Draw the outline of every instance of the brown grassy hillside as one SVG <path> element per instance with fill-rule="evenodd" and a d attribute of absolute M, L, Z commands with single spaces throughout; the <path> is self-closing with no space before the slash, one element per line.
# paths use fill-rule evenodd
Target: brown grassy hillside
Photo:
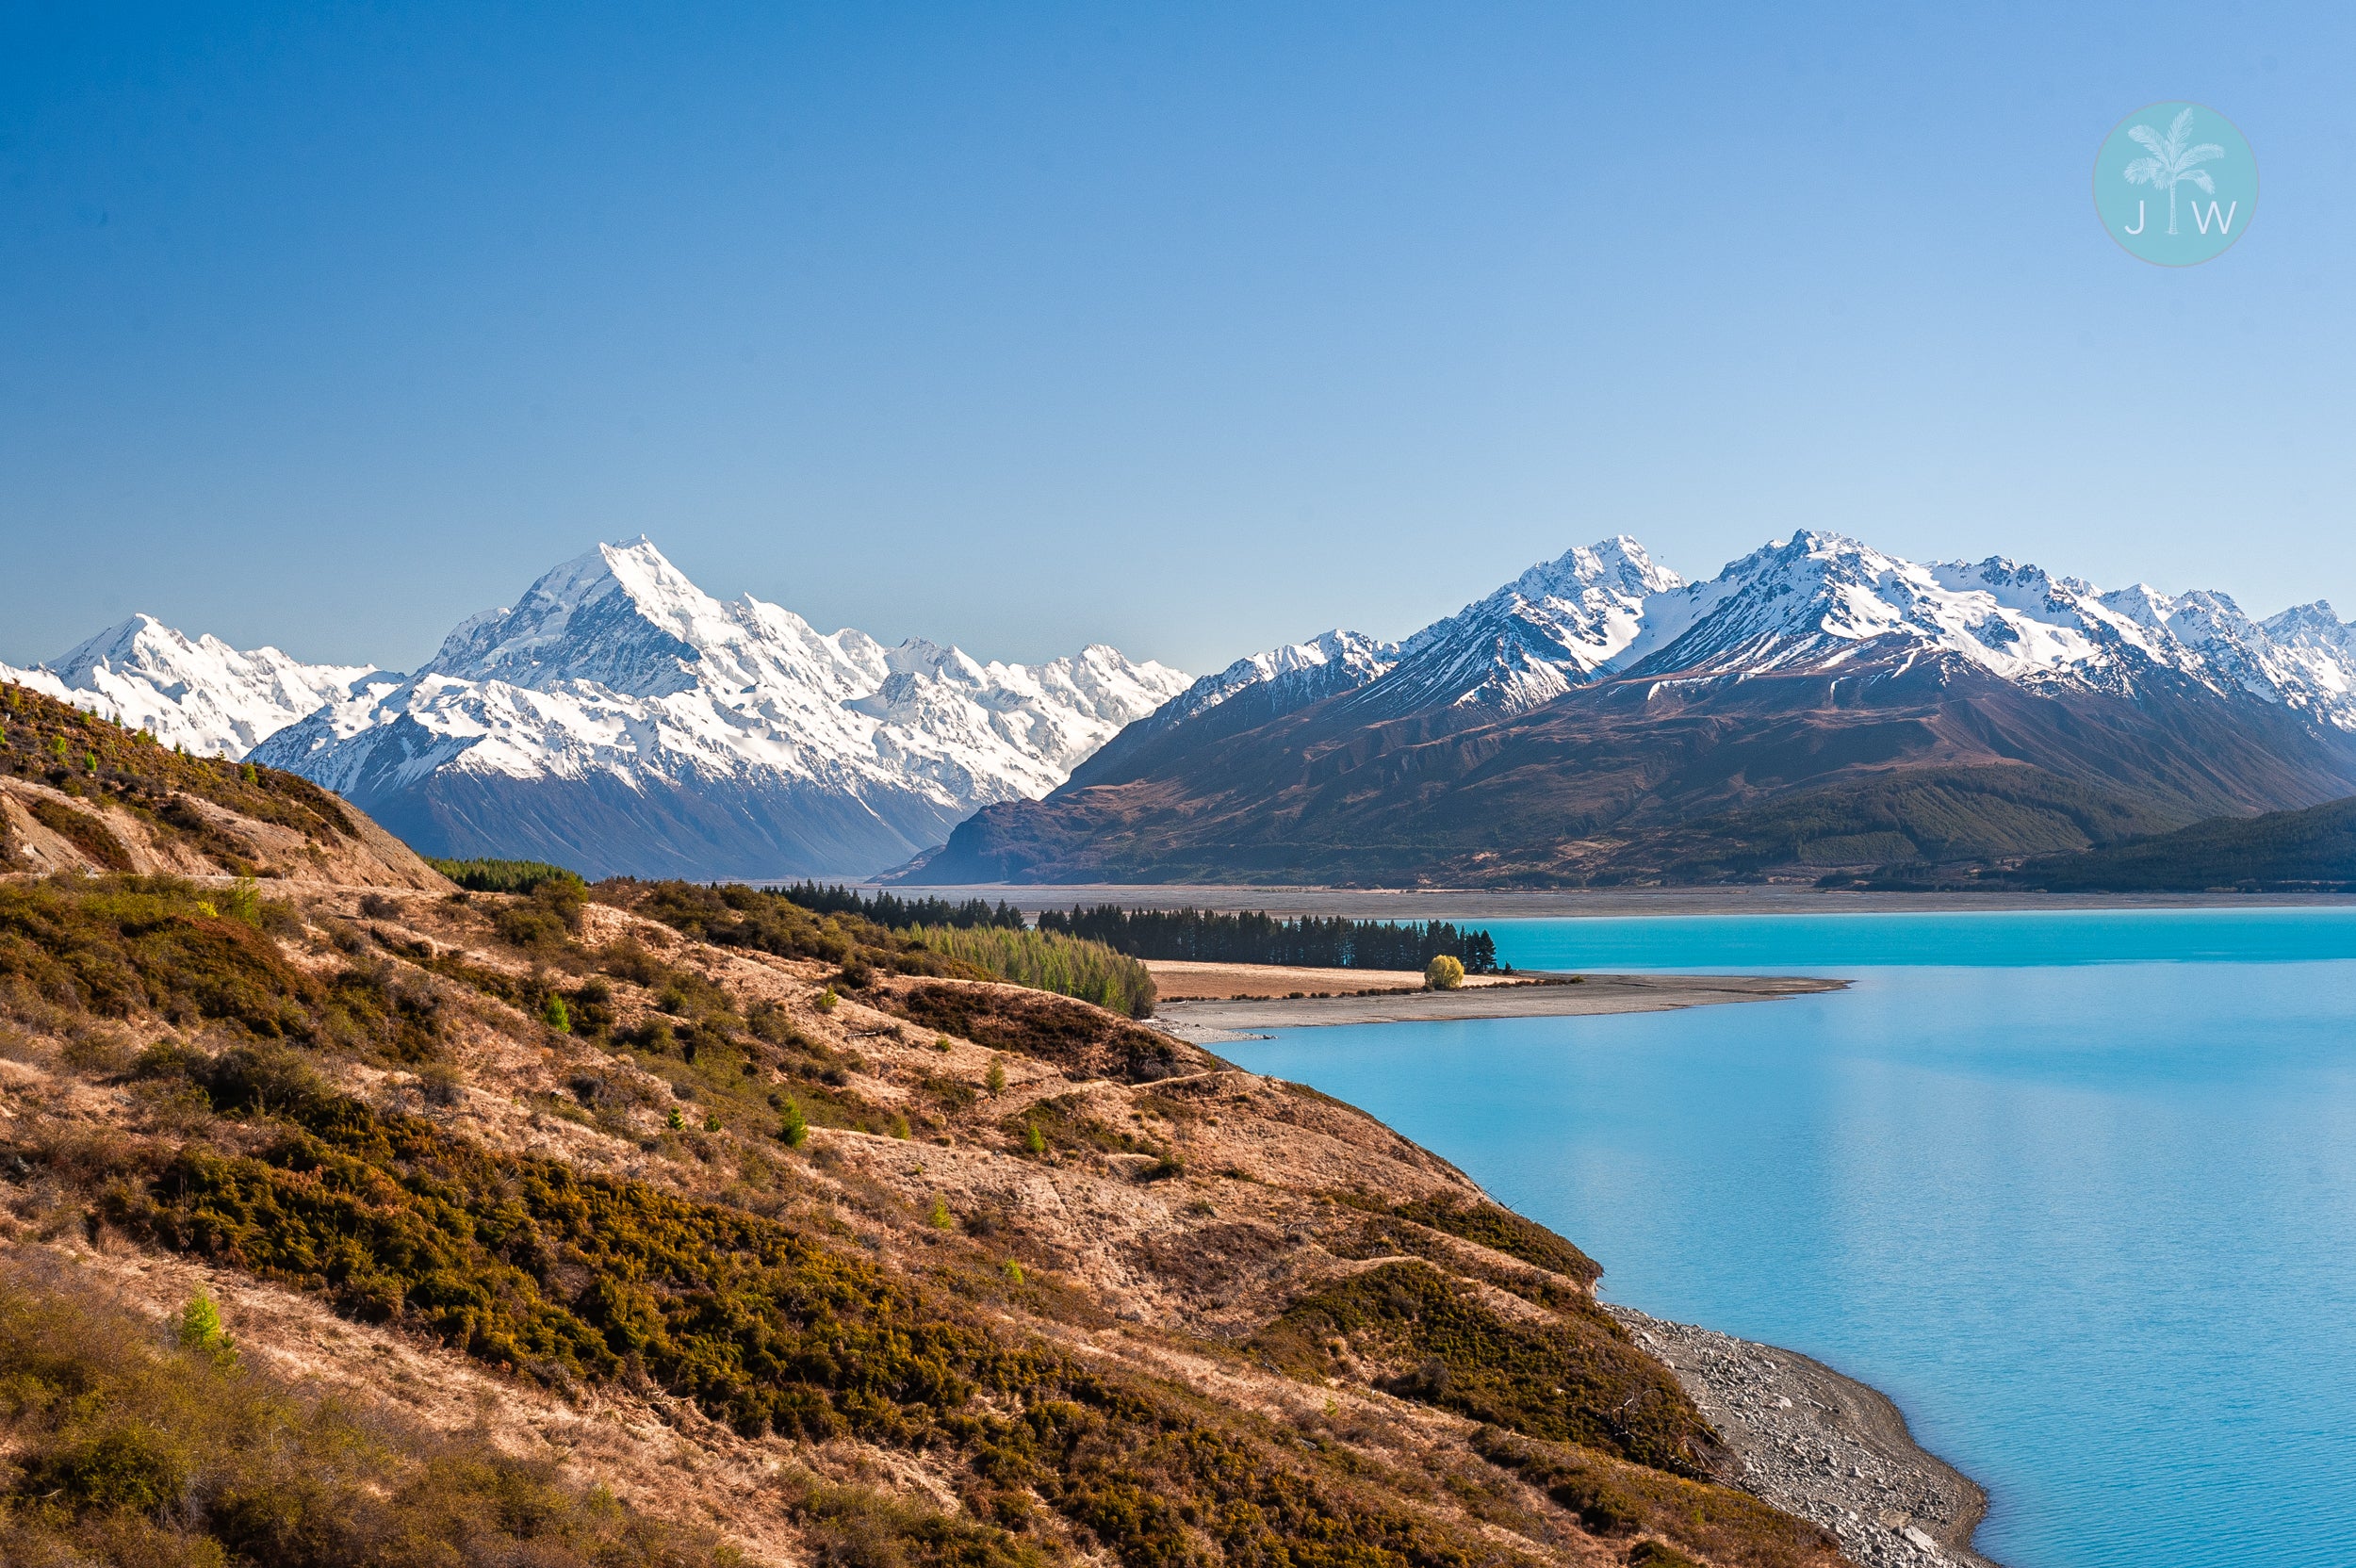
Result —
<path fill-rule="evenodd" d="M 0 682 L 0 873 L 92 872 L 246 876 L 432 890 L 449 887 L 420 858 L 328 791 L 292 774 L 223 760 L 189 757 L 134 731 L 13 683 Z"/>
<path fill-rule="evenodd" d="M 963 977 L 958 965 L 863 924 L 682 885 L 544 886 L 528 898 L 281 881 L 242 901 L 186 880 L 79 876 L 0 880 L 0 1554 L 21 1562 L 810 1562 L 875 1568 L 1111 1561 L 1132 1564 L 1834 1563 L 1825 1536 L 1724 1484 L 1726 1452 L 1672 1379 L 1594 1304 L 1595 1266 L 1568 1242 L 1490 1203 L 1461 1173 L 1345 1105 L 1216 1059 L 1087 1004 Z M 226 1341 L 186 1315 L 200 1292 L 216 1302 Z"/>

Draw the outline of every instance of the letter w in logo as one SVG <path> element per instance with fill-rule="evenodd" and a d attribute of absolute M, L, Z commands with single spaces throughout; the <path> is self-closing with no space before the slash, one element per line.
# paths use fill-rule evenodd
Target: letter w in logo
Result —
<path fill-rule="evenodd" d="M 2238 208 L 2238 200 L 2228 205 L 2221 217 L 2217 204 L 2213 201 L 2207 204 L 2205 214 L 2198 202 L 2192 204 L 2199 232 L 2203 235 L 2209 234 L 2211 222 L 2216 222 L 2219 235 L 2230 235 L 2230 226 Z"/>

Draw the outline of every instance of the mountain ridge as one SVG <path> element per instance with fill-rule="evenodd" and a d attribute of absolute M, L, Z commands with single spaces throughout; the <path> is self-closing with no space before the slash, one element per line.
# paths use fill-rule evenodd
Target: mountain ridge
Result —
<path fill-rule="evenodd" d="M 1624 537 L 1569 552 L 1399 645 L 1399 656 L 1303 703 L 1259 699 L 1248 660 L 1184 694 L 1042 800 L 985 808 L 921 869 L 924 881 L 1302 880 L 1585 882 L 1822 874 L 1826 839 L 1880 860 L 1917 859 L 1932 847 L 1972 860 L 2063 852 L 2215 814 L 2311 805 L 2356 788 L 2356 634 L 2319 601 L 2257 622 L 2219 593 L 2166 596 L 2141 585 L 2109 593 L 2001 558 L 1922 566 L 1839 535 L 1803 531 L 1741 557 L 1706 582 L 1678 580 Z M 1830 791 L 1800 816 L 1831 814 L 1814 850 L 1769 826 L 1812 791 Z M 1945 769 L 1947 781 L 1905 808 L 1894 775 Z"/>
<path fill-rule="evenodd" d="M 552 857 L 597 874 L 771 876 L 869 872 L 907 859 L 983 804 L 1049 791 L 1106 740 L 1186 685 L 1187 677 L 1102 645 L 1036 665 L 988 662 L 920 638 L 890 647 L 851 628 L 823 635 L 794 612 L 747 596 L 727 604 L 703 593 L 645 537 L 594 548 L 543 574 L 514 605 L 466 618 L 416 673 L 302 663 L 270 648 L 247 654 L 138 616 L 39 670 L 0 674 L 196 752 L 286 768 L 340 791 L 430 854 Z"/>
<path fill-rule="evenodd" d="M 350 696 L 372 681 L 400 678 L 375 666 L 306 663 L 268 645 L 243 652 L 208 634 L 192 639 L 143 612 L 101 631 L 47 663 L 25 669 L 0 664 L 0 678 L 155 734 L 160 742 L 201 755 L 240 760 L 260 741 L 333 699 Z"/>

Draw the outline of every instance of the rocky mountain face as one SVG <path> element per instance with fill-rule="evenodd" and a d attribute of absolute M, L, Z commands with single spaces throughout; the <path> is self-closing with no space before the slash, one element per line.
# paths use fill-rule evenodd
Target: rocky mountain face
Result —
<path fill-rule="evenodd" d="M 890 648 L 854 629 L 822 635 L 794 612 L 748 596 L 728 604 L 710 597 L 645 540 L 597 548 L 542 577 L 514 607 L 478 615 L 454 629 L 431 663 L 412 675 L 301 664 L 270 648 L 247 655 L 139 617 L 44 668 L 10 677 L 198 753 L 245 758 L 302 774 L 344 793 L 428 854 L 545 858 L 597 874 L 778 876 L 874 872 L 908 858 L 983 805 L 1046 792 L 1116 732 L 1185 689 L 1186 677 L 1101 645 L 1037 666 L 979 662 L 959 650 L 915 640 Z"/>
<path fill-rule="evenodd" d="M 2254 621 L 2222 594 L 2110 591 L 2000 559 L 1923 566 L 1834 534 L 1801 533 L 1736 561 L 1709 581 L 1684 582 L 1625 537 L 1570 552 L 1392 648 L 1341 632 L 1328 640 L 1370 650 L 1356 663 L 1322 662 L 1325 685 L 1308 690 L 1275 655 L 1233 665 L 1124 734 L 1047 799 L 990 808 L 964 825 L 920 874 L 924 881 L 1296 880 L 1579 883 L 1808 875 L 1911 862 L 1991 862 L 2082 848 L 2211 816 L 2299 807 L 2356 792 L 2356 632 L 2321 602 Z"/>

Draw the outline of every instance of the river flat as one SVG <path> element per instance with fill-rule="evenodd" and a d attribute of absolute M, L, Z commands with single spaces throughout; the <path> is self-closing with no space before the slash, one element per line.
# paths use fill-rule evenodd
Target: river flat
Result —
<path fill-rule="evenodd" d="M 1501 956 L 1521 969 L 1819 974 L 1851 981 L 1851 989 L 1742 1006 L 1615 1016 L 1463 1020 L 1300 1029 L 1218 1048 L 1246 1067 L 1305 1082 L 1364 1107 L 1465 1168 L 1501 1200 L 1568 1234 L 1603 1262 L 1608 1299 L 1803 1351 L 1890 1394 L 1924 1442 L 1988 1487 L 1992 1506 L 1976 1545 L 2014 1568 L 2347 1564 L 2356 1560 L 2356 910 L 2309 907 L 1610 919 L 1494 923 Z"/>

